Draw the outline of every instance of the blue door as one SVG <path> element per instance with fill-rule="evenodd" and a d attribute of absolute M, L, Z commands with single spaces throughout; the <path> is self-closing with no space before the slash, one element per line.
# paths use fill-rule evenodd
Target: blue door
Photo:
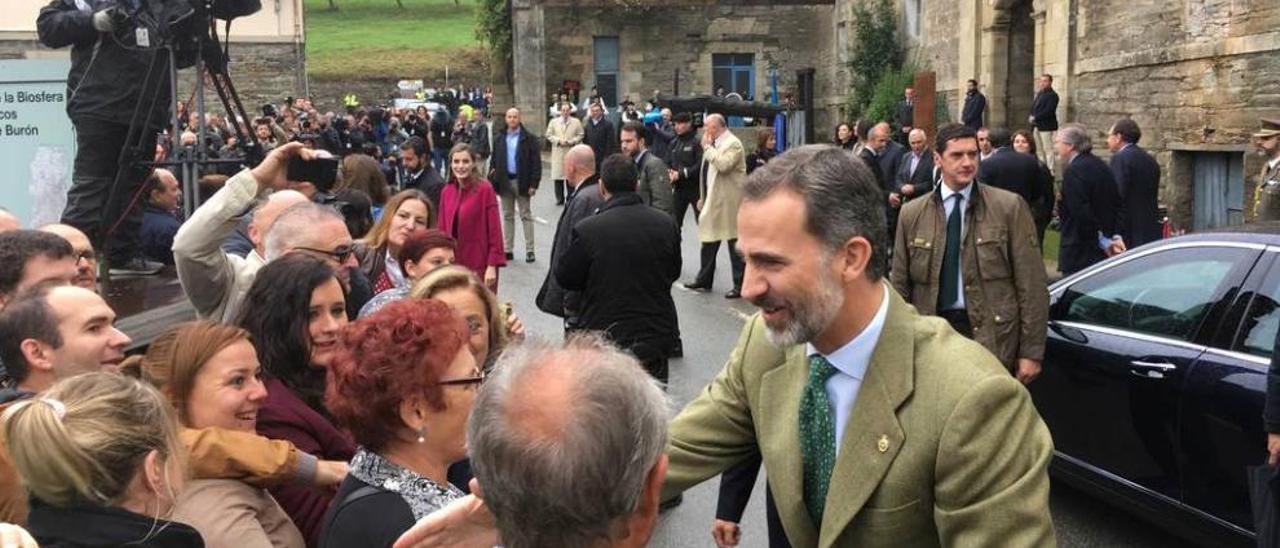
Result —
<path fill-rule="evenodd" d="M 745 100 L 755 100 L 755 78 L 754 55 L 750 53 L 734 53 L 732 54 L 713 54 L 712 58 L 713 68 L 713 93 L 723 88 L 725 95 L 736 94 Z M 741 117 L 730 117 L 728 121 L 730 126 L 738 127 L 742 125 Z"/>

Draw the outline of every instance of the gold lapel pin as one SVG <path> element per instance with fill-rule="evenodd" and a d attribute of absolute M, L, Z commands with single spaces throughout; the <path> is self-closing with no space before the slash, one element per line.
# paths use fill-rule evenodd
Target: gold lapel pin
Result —
<path fill-rule="evenodd" d="M 881 453 L 885 453 L 889 448 L 889 440 L 887 435 L 882 435 L 879 439 L 877 443 L 877 448 Z"/>

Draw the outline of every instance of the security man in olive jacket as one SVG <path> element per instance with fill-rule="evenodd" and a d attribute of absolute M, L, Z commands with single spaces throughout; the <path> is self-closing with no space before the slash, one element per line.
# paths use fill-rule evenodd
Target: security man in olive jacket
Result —
<path fill-rule="evenodd" d="M 1280 220 L 1280 119 L 1263 119 L 1261 129 L 1254 135 L 1256 147 L 1265 156 L 1265 163 L 1255 189 L 1254 216 L 1254 221 L 1275 221 Z"/>
<path fill-rule="evenodd" d="M 937 315 L 947 320 L 956 331 L 981 343 L 1025 384 L 1039 375 L 1046 340 L 1048 305 L 1046 273 L 1029 207 L 1017 194 L 976 182 L 978 150 L 976 132 L 967 126 L 951 125 L 940 130 L 936 139 L 935 164 L 941 168 L 943 183 L 923 199 L 913 200 L 902 207 L 897 228 L 891 278 L 894 288 L 923 314 Z"/>

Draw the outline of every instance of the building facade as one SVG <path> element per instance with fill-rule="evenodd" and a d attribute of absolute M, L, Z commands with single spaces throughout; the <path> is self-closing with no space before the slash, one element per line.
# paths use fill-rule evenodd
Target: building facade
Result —
<path fill-rule="evenodd" d="M 1249 213 L 1254 184 L 1262 165 L 1249 138 L 1260 116 L 1280 116 L 1280 3 L 1275 0 L 1176 0 L 1163 2 L 1122 0 L 894 0 L 908 57 L 936 74 L 937 95 L 954 117 L 960 114 L 966 80 L 975 78 L 988 98 L 987 125 L 1019 129 L 1027 126 L 1036 75 L 1049 73 L 1060 96 L 1059 120 L 1084 123 L 1093 133 L 1099 154 L 1106 157 L 1105 133 L 1116 119 L 1129 115 L 1144 129 L 1141 146 L 1152 151 L 1165 169 L 1161 199 L 1176 227 L 1194 230 L 1241 222 Z M 657 89 L 670 94 L 679 76 L 679 94 L 711 93 L 719 86 L 764 100 L 775 71 L 781 89 L 795 91 L 798 70 L 813 70 L 815 136 L 821 141 L 845 115 L 853 5 L 868 0 L 679 2 L 664 0 L 513 0 L 515 101 L 536 124 L 545 121 L 549 95 L 569 81 L 598 86 L 611 106 L 625 95 L 639 103 Z"/>

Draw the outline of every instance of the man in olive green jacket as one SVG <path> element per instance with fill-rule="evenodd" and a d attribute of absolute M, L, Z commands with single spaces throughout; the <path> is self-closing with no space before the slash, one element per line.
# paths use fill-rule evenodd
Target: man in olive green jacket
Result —
<path fill-rule="evenodd" d="M 882 203 L 873 175 L 850 156 L 830 146 L 807 146 L 782 154 L 750 177 L 738 215 L 739 245 L 749 266 L 741 293 L 763 311 L 748 323 L 724 370 L 670 425 L 669 465 L 663 495 L 667 500 L 760 451 L 783 527 L 793 547 L 962 546 L 1051 547 L 1056 544 L 1047 502 L 1052 441 L 1029 396 L 985 348 L 957 334 L 941 319 L 918 315 L 883 279 L 887 241 Z"/>
<path fill-rule="evenodd" d="M 941 168 L 943 183 L 922 198 L 904 205 L 899 217 L 890 276 L 895 289 L 922 314 L 943 316 L 959 332 L 981 343 L 1024 383 L 1032 381 L 1040 372 L 1047 331 L 1048 299 L 1046 273 L 1029 207 L 1020 195 L 976 182 L 978 144 L 971 128 L 952 126 L 941 129 L 936 140 L 935 164 Z M 955 265 L 948 269 L 948 229 L 956 198 L 963 204 L 955 221 L 959 239 Z M 948 299 L 944 281 L 952 281 L 952 298 Z"/>

